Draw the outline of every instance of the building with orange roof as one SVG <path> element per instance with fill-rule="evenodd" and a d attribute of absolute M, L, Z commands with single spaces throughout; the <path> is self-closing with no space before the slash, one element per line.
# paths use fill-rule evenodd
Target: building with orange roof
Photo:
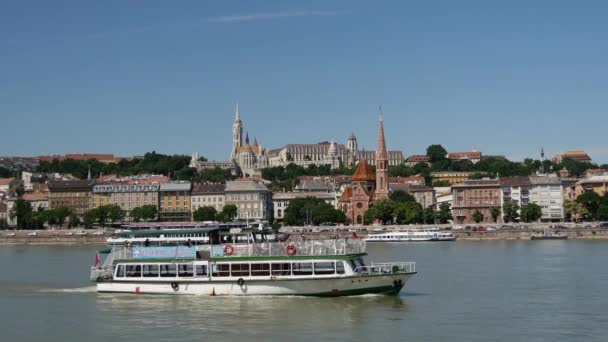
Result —
<path fill-rule="evenodd" d="M 351 185 L 345 188 L 341 196 L 338 201 L 338 208 L 344 212 L 348 220 L 354 224 L 364 224 L 364 213 L 371 207 L 376 200 L 388 199 L 389 195 L 388 154 L 386 147 L 383 125 L 382 115 L 380 115 L 380 122 L 378 136 L 378 146 L 375 154 L 376 158 L 376 175 L 365 158 L 360 159 L 352 179 Z"/>
<path fill-rule="evenodd" d="M 581 162 L 586 162 L 591 163 L 592 161 L 591 157 L 584 151 L 582 150 L 576 150 L 572 151 L 566 151 L 566 152 L 562 154 L 558 154 L 554 156 L 553 161 L 555 163 L 560 163 L 565 159 L 570 159 Z"/>

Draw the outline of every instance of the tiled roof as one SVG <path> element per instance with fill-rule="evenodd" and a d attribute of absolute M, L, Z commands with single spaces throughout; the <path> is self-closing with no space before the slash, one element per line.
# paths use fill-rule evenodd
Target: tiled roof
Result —
<path fill-rule="evenodd" d="M 93 180 L 69 180 L 65 181 L 61 180 L 54 180 L 49 182 L 49 191 L 60 191 L 79 190 L 86 189 L 91 190 L 93 185 Z"/>
<path fill-rule="evenodd" d="M 448 153 L 448 159 L 480 159 L 481 157 L 481 152 L 475 151 L 471 152 L 456 152 Z"/>
<path fill-rule="evenodd" d="M 557 185 L 562 185 L 561 181 L 558 177 L 544 176 L 530 176 L 529 179 L 530 179 L 530 183 L 534 185 L 552 185 L 550 184 Z"/>
<path fill-rule="evenodd" d="M 354 174 L 352 178 L 353 181 L 373 181 L 375 178 L 373 173 L 370 167 L 365 159 L 361 159 Z"/>
<path fill-rule="evenodd" d="M 408 157 L 407 156 L 406 162 L 411 162 L 409 163 L 416 162 L 427 162 L 431 159 L 426 155 L 412 155 Z"/>
<path fill-rule="evenodd" d="M 0 178 L 0 185 L 7 185 L 14 181 L 16 179 L 14 178 Z"/>
<path fill-rule="evenodd" d="M 513 177 L 506 177 L 500 178 L 500 183 L 502 186 L 519 187 L 526 186 L 530 185 L 530 178 L 526 176 L 517 176 Z"/>
<path fill-rule="evenodd" d="M 226 188 L 226 184 L 214 183 L 194 183 L 192 189 L 192 195 L 215 194 L 222 194 L 224 193 Z"/>
<path fill-rule="evenodd" d="M 322 192 L 279 192 L 277 193 L 273 193 L 273 200 L 291 199 L 298 198 L 304 198 L 309 197 L 325 199 L 334 199 L 335 197 L 334 193 Z"/>
<path fill-rule="evenodd" d="M 162 183 L 161 182 L 159 191 L 190 191 L 191 189 L 191 182 L 181 181 L 179 182 L 174 182 Z"/>
<path fill-rule="evenodd" d="M 464 182 L 456 184 L 453 185 L 452 188 L 459 187 L 481 187 L 496 186 L 500 186 L 500 181 L 496 179 L 483 179 L 479 180 L 465 180 Z"/>
<path fill-rule="evenodd" d="M 32 192 L 34 193 L 25 193 L 22 198 L 26 201 L 31 201 L 48 200 L 48 193 Z"/>
<path fill-rule="evenodd" d="M 235 181 L 231 181 L 227 182 L 226 187 L 226 192 L 247 191 L 269 191 L 267 187 L 263 183 L 252 180 L 239 180 Z"/>

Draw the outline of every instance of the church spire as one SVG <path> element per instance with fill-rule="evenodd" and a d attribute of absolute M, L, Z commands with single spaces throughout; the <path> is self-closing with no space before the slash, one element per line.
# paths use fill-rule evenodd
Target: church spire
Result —
<path fill-rule="evenodd" d="M 240 115 L 239 104 L 237 101 L 236 106 L 236 111 L 235 118 L 235 122 L 239 122 L 241 121 L 240 119 Z"/>
<path fill-rule="evenodd" d="M 383 121 L 382 110 L 380 106 L 379 130 L 378 135 L 378 142 L 376 154 L 376 158 L 379 159 L 388 159 L 388 155 L 386 147 L 384 131 L 383 125 Z"/>
<path fill-rule="evenodd" d="M 249 145 L 249 136 L 247 131 L 246 134 L 245 145 Z"/>
<path fill-rule="evenodd" d="M 257 137 L 254 137 L 253 147 L 254 146 L 258 146 Z"/>
<path fill-rule="evenodd" d="M 388 154 L 385 141 L 385 137 L 384 133 L 382 112 L 380 107 L 379 131 L 378 132 L 378 144 L 376 152 L 376 180 L 375 199 L 377 200 L 388 199 L 389 191 L 388 183 L 389 179 L 388 166 Z"/>

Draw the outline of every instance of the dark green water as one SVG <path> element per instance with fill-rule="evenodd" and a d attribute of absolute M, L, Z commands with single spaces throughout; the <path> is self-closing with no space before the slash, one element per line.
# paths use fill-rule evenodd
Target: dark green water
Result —
<path fill-rule="evenodd" d="M 524 241 L 474 242 L 458 241 L 450 243 L 368 244 L 371 261 L 417 261 L 418 272 L 398 298 L 377 296 L 323 299 L 290 297 L 249 297 L 239 298 L 172 296 L 99 295 L 88 281 L 88 270 L 98 246 L 0 246 L 0 341 L 268 341 L 449 341 L 608 341 L 608 242 L 582 241 Z"/>

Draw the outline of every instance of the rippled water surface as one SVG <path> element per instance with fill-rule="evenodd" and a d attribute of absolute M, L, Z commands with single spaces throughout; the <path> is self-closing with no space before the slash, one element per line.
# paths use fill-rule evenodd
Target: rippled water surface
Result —
<path fill-rule="evenodd" d="M 608 242 L 586 241 L 488 241 L 478 242 L 458 241 L 441 243 L 368 244 L 369 259 L 376 261 L 416 261 L 419 273 L 408 284 L 399 297 L 371 296 L 339 298 L 160 296 L 97 294 L 88 279 L 88 270 L 98 246 L 0 246 L 0 341 L 236 341 L 265 340 L 312 341 L 548 341 L 608 340 Z"/>

